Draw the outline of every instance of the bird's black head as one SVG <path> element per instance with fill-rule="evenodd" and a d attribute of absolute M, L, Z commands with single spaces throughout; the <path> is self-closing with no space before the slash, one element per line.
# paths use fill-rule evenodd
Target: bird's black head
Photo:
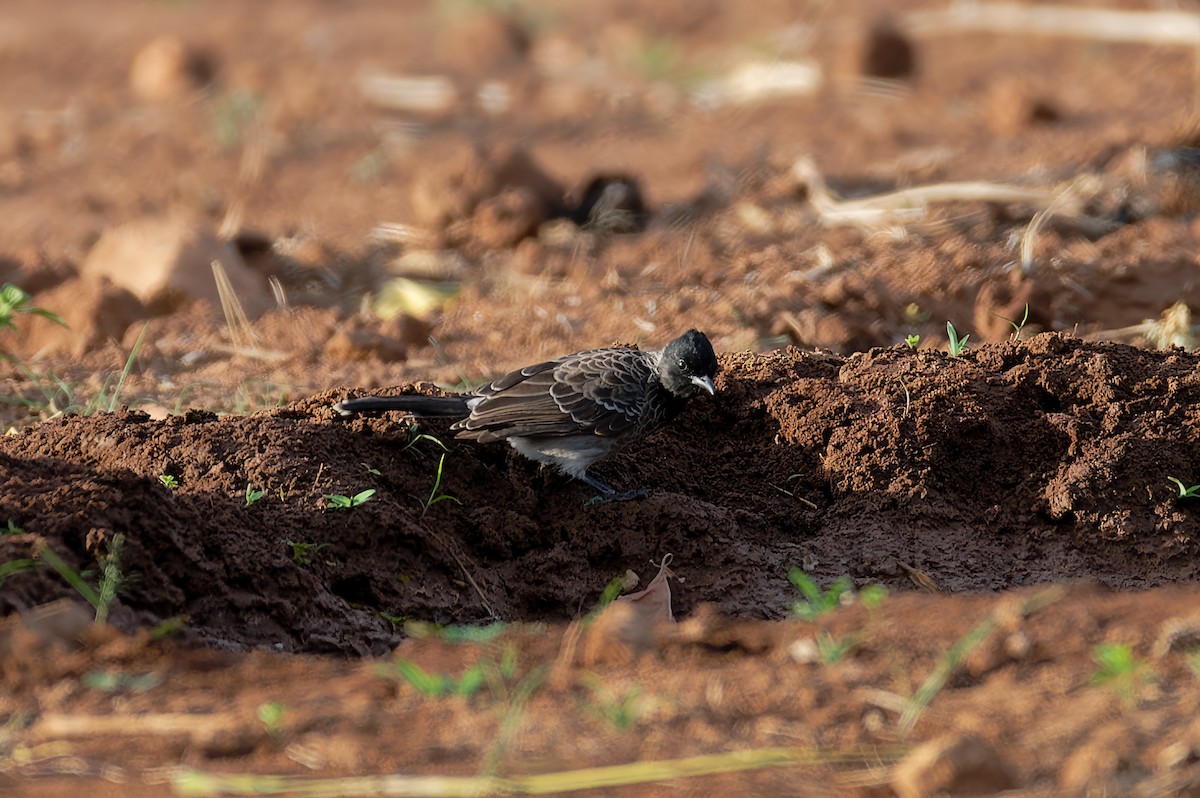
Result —
<path fill-rule="evenodd" d="M 693 329 L 668 343 L 663 350 L 659 368 L 660 377 L 665 387 L 673 394 L 682 398 L 691 397 L 702 390 L 713 395 L 715 391 L 713 380 L 719 369 L 713 348 L 705 335 Z"/>

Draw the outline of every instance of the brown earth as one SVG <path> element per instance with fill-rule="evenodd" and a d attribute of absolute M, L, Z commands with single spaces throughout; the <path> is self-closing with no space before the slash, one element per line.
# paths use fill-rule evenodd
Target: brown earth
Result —
<path fill-rule="evenodd" d="M 569 4 L 263 3 L 106 3 L 103 21 L 81 0 L 9 3 L 0 37 L 0 273 L 70 325 L 19 313 L 1 334 L 5 436 L 0 449 L 0 719 L 0 787 L 19 795 L 155 795 L 188 790 L 185 772 L 333 777 L 485 774 L 491 792 L 567 789 L 538 775 L 639 762 L 658 771 L 574 775 L 594 795 L 684 789 L 695 795 L 1200 794 L 1199 509 L 1168 478 L 1200 483 L 1200 381 L 1190 309 L 1199 303 L 1194 48 L 938 29 L 934 2 Z M 384 416 L 341 421 L 330 406 L 351 392 L 455 388 L 550 355 L 621 341 L 653 346 L 695 325 L 724 353 L 716 398 L 696 400 L 674 426 L 600 464 L 615 485 L 651 489 L 645 500 L 591 506 L 589 489 L 542 473 L 504 448 L 454 442 L 444 425 Z M 618 603 L 586 628 L 575 623 L 628 568 L 648 579 L 669 554 L 674 623 L 653 627 L 633 607 L 661 608 L 660 582 L 641 603 Z M 793 618 L 793 566 L 828 588 L 840 577 L 891 590 L 881 607 L 860 599 L 811 623 Z M 812 92 L 739 102 L 719 80 L 761 64 L 816 67 L 824 81 Z M 844 218 L 855 200 L 941 181 L 993 181 L 1008 193 L 931 203 L 902 197 L 883 216 Z M 80 596 L 51 565 L 54 553 L 93 586 L 115 546 L 123 581 L 104 626 L 62 599 Z M 415 661 L 429 674 L 484 675 L 472 697 L 427 697 L 399 671 Z M 396 794 L 415 785 L 398 781 L 274 786 L 336 794 Z M 220 260 L 248 319 L 215 309 L 211 260 Z M 1128 646 L 1134 660 L 1104 679 L 1100 645 Z M 945 354 L 946 319 L 972 337 L 965 355 Z M 327 505 L 370 488 L 376 493 L 353 509 Z"/>

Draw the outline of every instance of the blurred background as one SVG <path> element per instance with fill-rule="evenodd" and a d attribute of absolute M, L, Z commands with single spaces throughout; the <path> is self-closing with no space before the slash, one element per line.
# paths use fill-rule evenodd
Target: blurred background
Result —
<path fill-rule="evenodd" d="M 765 350 L 790 344 L 843 352 L 903 343 L 945 348 L 947 320 L 978 343 L 1049 328 L 1156 346 L 1193 345 L 1190 309 L 1196 302 L 1197 108 L 1200 20 L 1187 3 L 818 2 L 809 0 L 575 3 L 509 0 L 377 1 L 112 0 L 108 2 L 9 0 L 0 26 L 0 274 L 68 323 L 26 318 L 5 346 L 26 368 L 11 371 L 7 393 L 51 398 L 41 415 L 78 401 L 138 345 L 132 387 L 160 412 L 185 404 L 242 410 L 338 384 L 383 385 L 421 378 L 456 386 L 547 355 L 623 341 L 658 345 L 692 325 L 707 331 L 719 350 Z"/>

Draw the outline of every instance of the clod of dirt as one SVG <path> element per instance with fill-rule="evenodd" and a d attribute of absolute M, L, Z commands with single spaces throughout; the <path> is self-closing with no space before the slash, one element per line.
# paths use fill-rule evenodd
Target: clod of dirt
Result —
<path fill-rule="evenodd" d="M 1096 789 L 1101 794 L 1129 794 L 1131 788 L 1148 775 L 1148 767 L 1141 760 L 1141 755 L 1147 742 L 1155 737 L 1153 730 L 1143 728 L 1143 723 L 1133 722 L 1127 717 L 1120 720 L 1107 722 L 1097 728 L 1075 748 L 1062 764 L 1058 774 L 1058 784 L 1068 794 L 1091 794 L 1091 789 Z"/>
<path fill-rule="evenodd" d="M 568 217 L 577 225 L 602 233 L 629 233 L 641 231 L 645 228 L 648 215 L 640 184 L 634 177 L 616 175 L 601 175 L 591 179 L 578 194 L 578 199 L 568 213 Z"/>
<path fill-rule="evenodd" d="M 235 248 L 197 224 L 178 216 L 144 218 L 107 229 L 85 257 L 80 269 L 83 276 L 103 276 L 134 294 L 156 315 L 171 312 L 190 300 L 203 299 L 219 307 L 220 301 L 212 266 L 214 260 L 222 266 L 242 307 L 251 318 L 257 317 L 271 305 L 270 295 L 264 282 L 247 268 Z"/>
<path fill-rule="evenodd" d="M 70 279 L 38 295 L 37 301 L 41 307 L 57 309 L 66 326 L 56 324 L 47 319 L 34 317 L 24 320 L 12 341 L 12 351 L 25 355 L 53 353 L 79 357 L 110 342 L 121 340 L 130 326 L 149 315 L 146 308 L 129 290 L 115 285 L 103 275 L 89 275 Z"/>
<path fill-rule="evenodd" d="M 450 61 L 470 74 L 489 74 L 518 65 L 524 60 L 530 48 L 530 36 L 520 22 L 510 15 L 501 13 L 474 12 L 455 19 L 439 29 L 434 41 L 435 48 L 441 57 Z"/>
<path fill-rule="evenodd" d="M 929 798 L 936 795 L 964 796 L 971 795 L 992 795 L 1016 786 L 1015 778 L 1010 768 L 986 742 L 972 735 L 950 734 L 921 745 L 902 760 L 895 768 L 891 784 L 899 798 Z"/>
<path fill-rule="evenodd" d="M 334 361 L 372 359 L 388 362 L 397 362 L 406 359 L 409 346 L 427 341 L 431 326 L 426 322 L 405 313 L 383 322 L 375 322 L 359 317 L 353 317 L 340 326 L 325 346 L 325 355 Z"/>
<path fill-rule="evenodd" d="M 173 36 L 162 36 L 149 42 L 139 50 L 132 63 L 129 76 L 130 88 L 139 99 L 145 102 L 156 103 L 178 100 L 209 84 L 213 80 L 214 68 L 210 56 Z"/>
<path fill-rule="evenodd" d="M 486 249 L 506 249 L 535 233 L 547 216 L 549 208 L 545 197 L 540 196 L 526 186 L 504 189 L 496 196 L 482 199 L 470 219 L 452 225 L 447 231 L 447 236 L 451 244 L 471 241 Z"/>
<path fill-rule="evenodd" d="M 915 46 L 909 36 L 898 27 L 894 20 L 886 17 L 877 21 L 867 34 L 862 51 L 862 74 L 871 77 L 889 79 L 910 79 L 915 75 L 917 58 Z"/>
<path fill-rule="evenodd" d="M 421 171 L 414 179 L 411 192 L 412 213 L 418 223 L 435 230 L 440 230 L 457 221 L 469 218 L 484 200 L 496 196 L 506 189 L 524 189 L 547 209 L 555 207 L 560 202 L 564 192 L 560 184 L 544 172 L 527 152 L 517 145 L 502 144 L 487 148 L 455 142 L 443 157 L 430 159 L 428 168 Z"/>
<path fill-rule="evenodd" d="M 990 83 L 984 94 L 981 109 L 988 128 L 997 135 L 1008 136 L 1016 134 L 1032 124 L 1056 122 L 1061 118 L 1061 114 L 1052 102 L 1038 95 L 1029 80 L 1019 76 L 1007 75 L 998 78 Z"/>

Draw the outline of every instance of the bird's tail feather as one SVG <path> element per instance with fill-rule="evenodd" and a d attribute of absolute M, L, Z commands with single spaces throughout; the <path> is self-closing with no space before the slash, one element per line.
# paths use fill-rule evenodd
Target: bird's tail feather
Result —
<path fill-rule="evenodd" d="M 464 417 L 468 415 L 467 397 L 435 397 L 410 395 L 389 397 L 377 396 L 369 396 L 344 400 L 334 405 L 334 409 L 344 415 L 352 415 L 360 412 L 373 411 L 402 411 L 420 417 Z"/>

